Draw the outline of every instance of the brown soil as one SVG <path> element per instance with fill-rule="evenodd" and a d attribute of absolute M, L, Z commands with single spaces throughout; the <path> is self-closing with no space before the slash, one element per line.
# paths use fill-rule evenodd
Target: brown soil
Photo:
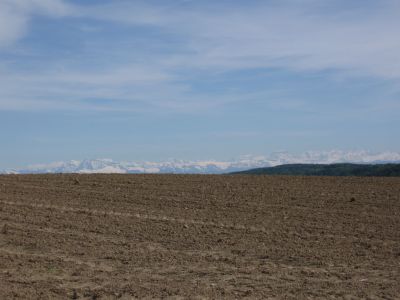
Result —
<path fill-rule="evenodd" d="M 346 298 L 393 299 L 400 296 L 400 178 L 275 177 L 261 176 L 135 175 L 8 175 L 0 177 L 0 299 L 113 299 L 152 298 L 191 299 L 276 298 L 280 299 L 329 298 Z"/>

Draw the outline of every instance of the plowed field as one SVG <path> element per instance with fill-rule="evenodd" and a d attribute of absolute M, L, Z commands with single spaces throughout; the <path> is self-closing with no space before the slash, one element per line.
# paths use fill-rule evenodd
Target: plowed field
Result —
<path fill-rule="evenodd" d="M 109 299 L 156 298 L 187 299 L 281 298 L 290 299 L 319 298 L 348 298 L 391 299 L 400 298 L 400 178 L 365 178 L 180 175 L 0 175 L 0 299 Z"/>

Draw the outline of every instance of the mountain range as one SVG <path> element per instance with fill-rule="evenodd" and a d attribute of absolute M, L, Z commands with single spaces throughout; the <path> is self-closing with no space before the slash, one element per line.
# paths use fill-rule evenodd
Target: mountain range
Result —
<path fill-rule="evenodd" d="M 167 161 L 159 162 L 118 162 L 111 159 L 88 159 L 80 161 L 76 160 L 64 162 L 56 162 L 48 164 L 34 165 L 19 169 L 7 169 L 0 172 L 4 174 L 25 174 L 48 173 L 170 173 L 183 174 L 187 173 L 200 174 L 218 174 L 236 172 L 255 168 L 270 167 L 287 164 L 321 164 L 344 163 L 378 164 L 385 163 L 400 163 L 400 152 L 385 152 L 375 153 L 367 151 L 347 151 L 333 150 L 331 151 L 310 151 L 300 154 L 291 154 L 287 152 L 276 152 L 263 156 L 257 156 L 247 155 L 234 159 L 222 161 L 212 160 L 193 161 L 172 159 Z"/>

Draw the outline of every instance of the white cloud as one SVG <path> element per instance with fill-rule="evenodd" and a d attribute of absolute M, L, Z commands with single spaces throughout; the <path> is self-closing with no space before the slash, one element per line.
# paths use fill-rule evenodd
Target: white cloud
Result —
<path fill-rule="evenodd" d="M 44 15 L 52 17 L 59 17 L 71 14 L 73 10 L 71 6 L 61 0 L 0 0 L 0 48 L 3 47 L 12 45 L 27 33 L 30 19 L 32 15 L 38 14 L 39 15 Z"/>
<path fill-rule="evenodd" d="M 0 45 L 14 42 L 25 33 L 30 16 L 34 14 L 43 14 L 50 17 L 77 16 L 84 18 L 122 22 L 132 25 L 151 25 L 183 38 L 184 42 L 178 52 L 177 58 L 168 61 L 170 65 L 202 67 L 219 67 L 223 69 L 265 67 L 282 67 L 299 70 L 319 70 L 335 68 L 357 72 L 366 72 L 372 75 L 391 78 L 400 76 L 400 40 L 397 35 L 400 24 L 400 5 L 395 1 L 382 0 L 377 7 L 363 9 L 334 10 L 330 13 L 323 10 L 324 5 L 317 1 L 281 1 L 280 5 L 255 3 L 246 7 L 231 4 L 225 6 L 217 5 L 179 5 L 180 2 L 151 5 L 145 2 L 116 1 L 101 5 L 89 5 L 73 6 L 67 2 L 59 0 L 0 0 Z M 327 5 L 333 1 L 326 1 Z"/>
<path fill-rule="evenodd" d="M 5 46 L 12 44 L 17 40 L 25 33 L 26 29 L 27 17 L 23 14 L 21 14 L 13 10 L 11 6 L 4 2 L 0 2 L 0 47 Z"/>
<path fill-rule="evenodd" d="M 368 9 L 364 7 L 327 11 L 331 7 L 326 7 L 318 1 L 281 1 L 280 5 L 258 3 L 245 7 L 232 4 L 228 7 L 222 7 L 216 3 L 214 7 L 206 6 L 175 6 L 168 4 L 153 6 L 142 3 L 120 2 L 94 7 L 88 17 L 125 23 L 133 25 L 140 24 L 159 26 L 162 30 L 182 36 L 186 42 L 184 51 L 191 53 L 186 56 L 180 52 L 172 62 L 180 66 L 202 68 L 216 67 L 224 70 L 263 67 L 280 67 L 302 71 L 310 71 L 332 69 L 338 69 L 356 74 L 376 76 L 386 78 L 400 78 L 400 40 L 397 34 L 400 27 L 400 15 L 399 4 L 394 1 L 383 1 Z M 326 6 L 332 5 L 332 1 L 326 1 Z"/>
<path fill-rule="evenodd" d="M 24 13 L 30 14 L 32 13 L 45 14 L 56 17 L 68 15 L 72 12 L 72 7 L 68 4 L 62 0 L 2 0 L 2 2 L 9 5 L 19 12 Z"/>
<path fill-rule="evenodd" d="M 111 1 L 103 5 L 83 3 L 75 5 L 68 1 L 56 0 L 0 0 L 0 48 L 17 44 L 18 40 L 29 33 L 29 22 L 33 16 L 40 15 L 52 18 L 70 17 L 124 24 L 129 27 L 148 26 L 158 31 L 159 36 L 179 40 L 168 52 L 149 51 L 133 44 L 123 50 L 108 45 L 98 54 L 99 45 L 87 43 L 84 50 L 91 54 L 96 52 L 97 58 L 90 64 L 99 64 L 94 67 L 79 63 L 87 58 L 72 54 L 70 61 L 60 57 L 56 63 L 43 62 L 43 67 L 22 72 L 6 65 L 0 66 L 0 109 L 55 108 L 93 108 L 97 105 L 84 102 L 89 98 L 103 98 L 146 103 L 151 107 L 155 106 L 177 110 L 196 109 L 250 98 L 254 95 L 243 96 L 238 91 L 226 91 L 223 95 L 193 93 L 190 84 L 196 74 L 217 74 L 225 71 L 258 68 L 281 68 L 297 72 L 309 72 L 335 69 L 342 74 L 369 76 L 398 81 L 400 77 L 400 40 L 397 35 L 400 24 L 400 8 L 397 1 L 382 0 L 372 8 L 329 9 L 324 5 L 333 5 L 334 1 L 323 2 L 312 0 L 302 1 L 292 0 L 264 2 L 256 1 L 247 5 L 231 3 L 225 6 L 218 2 L 168 1 L 152 4 L 147 1 Z M 282 106 L 303 105 L 300 100 L 287 99 L 285 103 L 270 99 Z M 148 42 L 158 43 L 163 46 L 162 41 L 149 38 Z M 83 33 L 89 36 L 92 32 L 87 30 Z M 262 95 L 264 91 L 254 91 Z M 106 107 L 97 106 L 100 110 Z"/>

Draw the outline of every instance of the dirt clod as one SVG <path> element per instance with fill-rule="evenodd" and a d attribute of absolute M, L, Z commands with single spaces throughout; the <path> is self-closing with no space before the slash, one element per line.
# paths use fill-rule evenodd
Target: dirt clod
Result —
<path fill-rule="evenodd" d="M 8 228 L 7 224 L 4 224 L 1 230 L 1 233 L 4 234 L 8 234 Z"/>

